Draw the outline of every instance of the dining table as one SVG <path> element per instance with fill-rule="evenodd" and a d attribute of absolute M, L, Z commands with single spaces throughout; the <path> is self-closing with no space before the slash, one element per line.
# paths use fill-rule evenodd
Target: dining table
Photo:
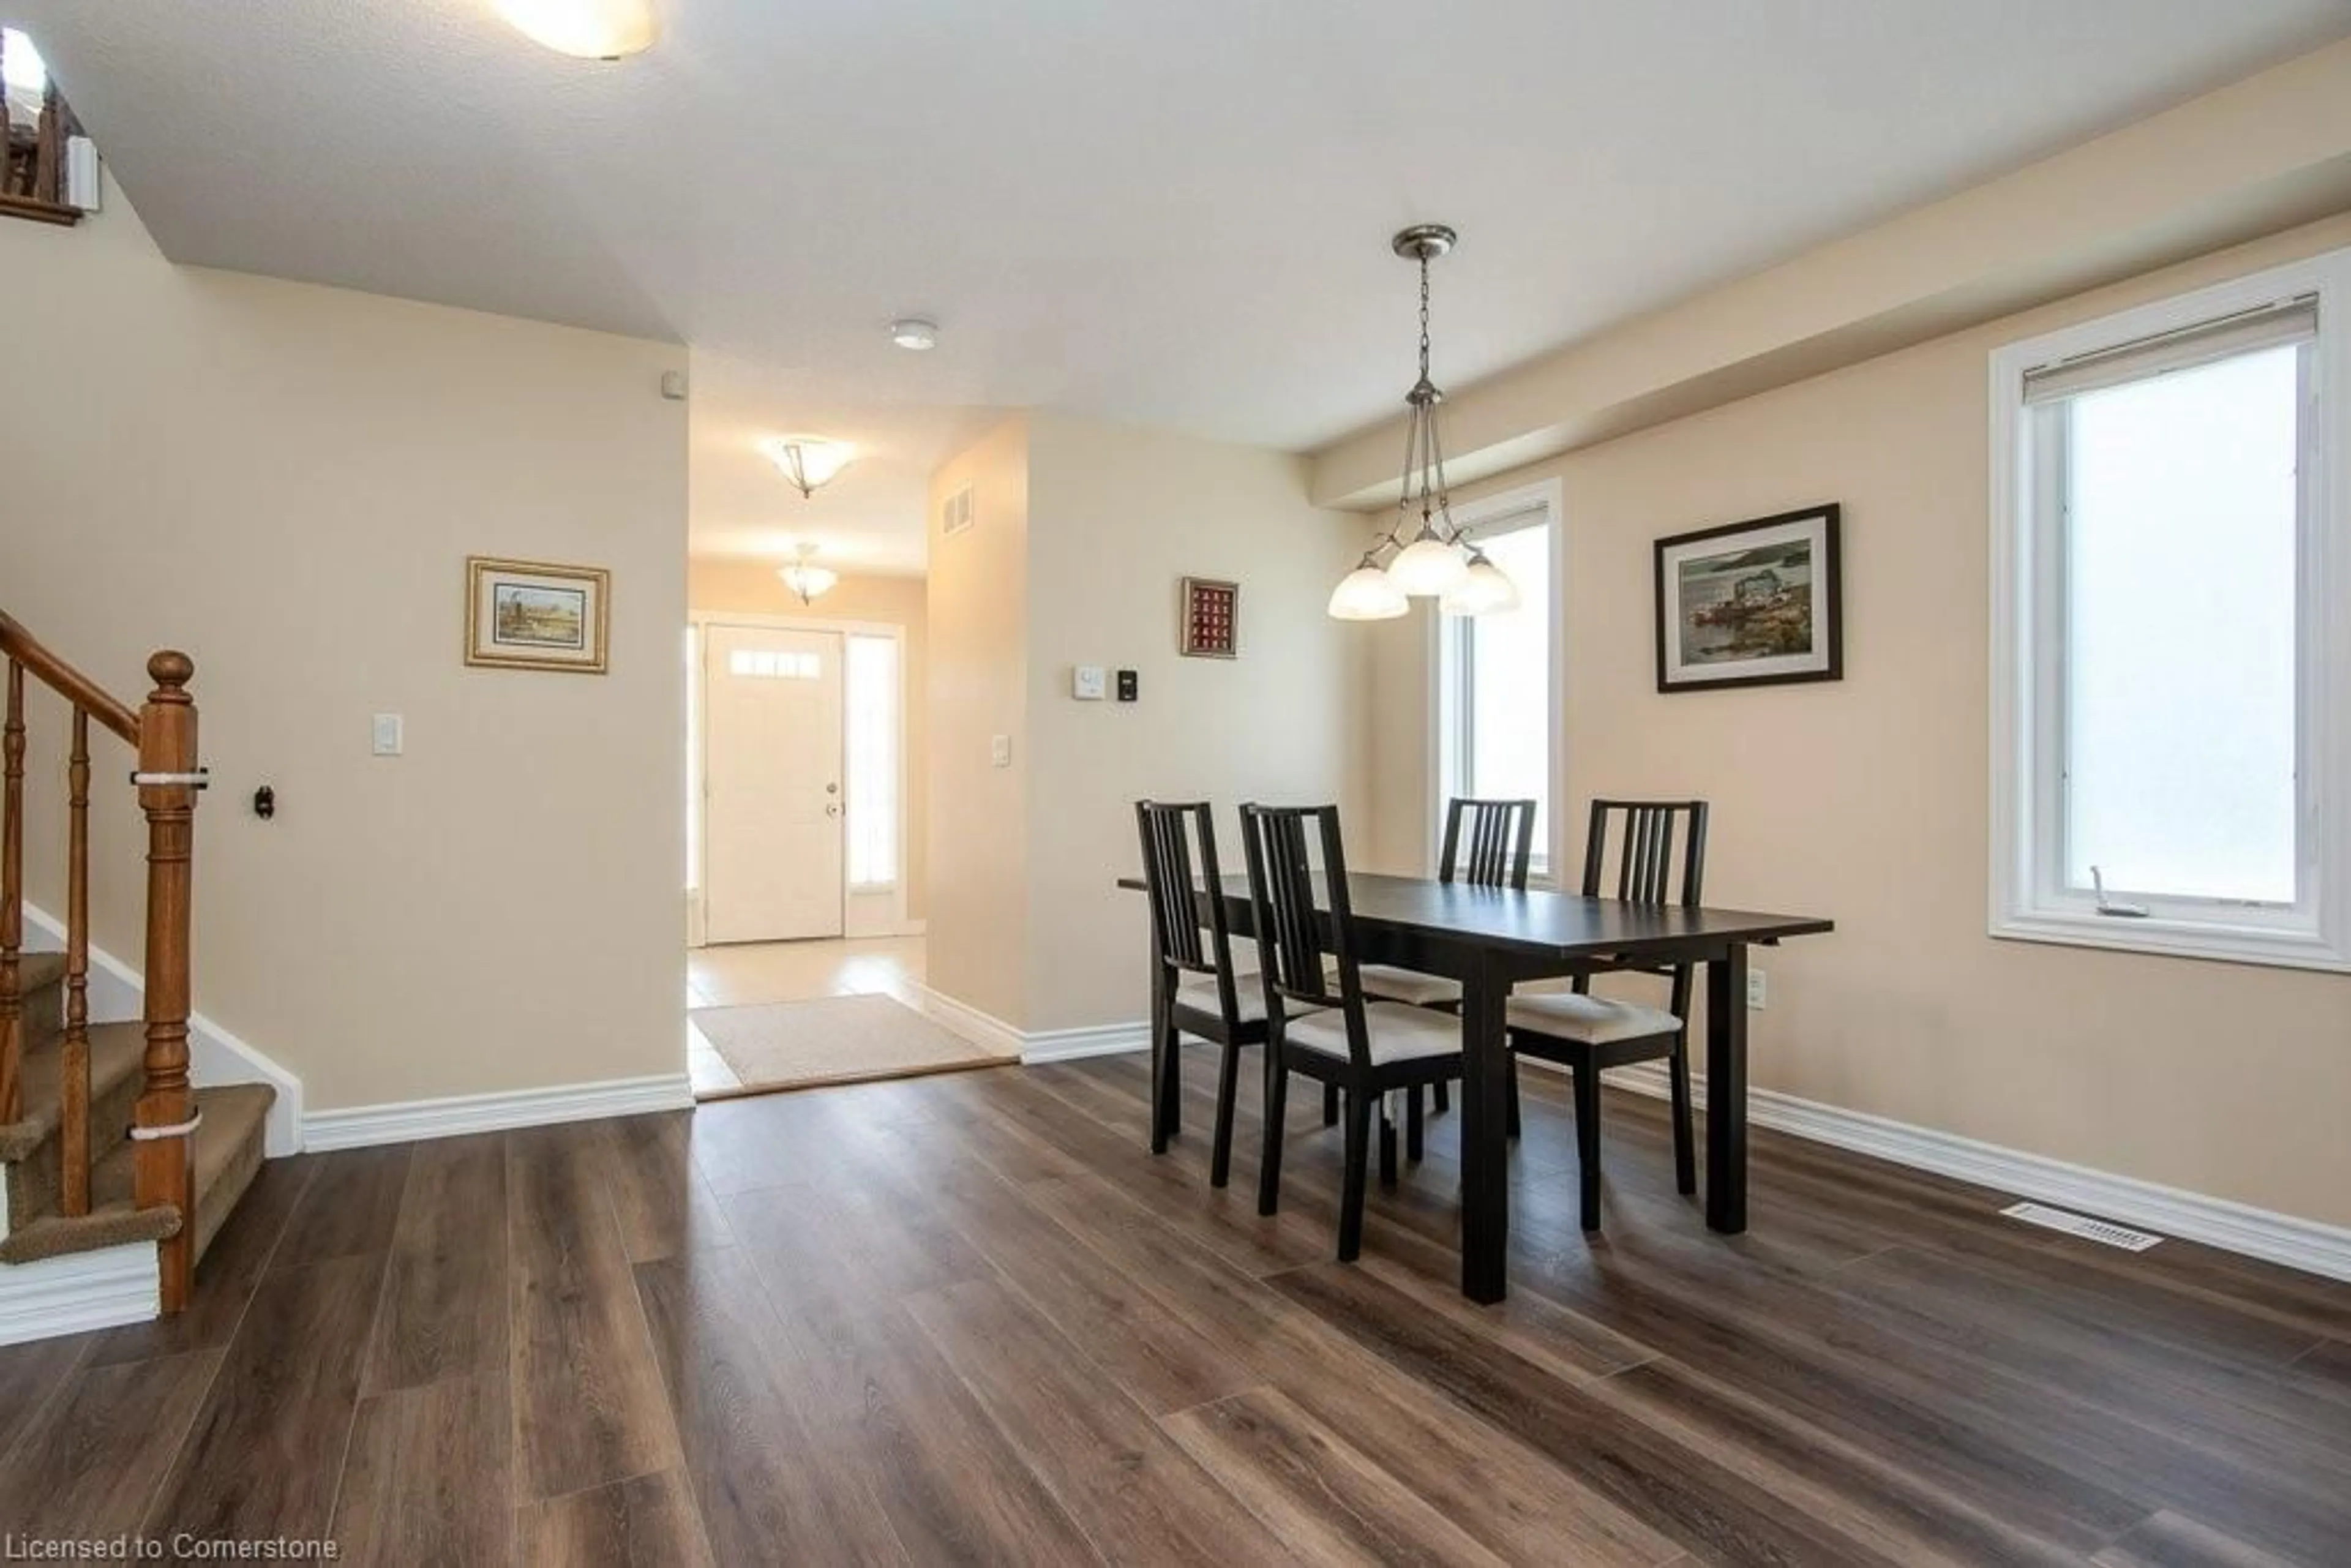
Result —
<path fill-rule="evenodd" d="M 1748 1224 L 1749 948 L 1834 931 L 1831 919 L 1683 904 L 1629 902 L 1537 888 L 1525 890 L 1367 873 L 1347 874 L 1356 959 L 1451 977 L 1459 983 L 1464 1059 L 1460 1099 L 1462 1293 L 1477 1303 L 1505 1299 L 1509 1218 L 1508 1103 L 1513 1061 L 1506 1039 L 1506 1002 L 1515 986 L 1612 968 L 1701 965 L 1705 967 L 1705 1220 L 1718 1233 L 1739 1234 Z M 1246 875 L 1231 875 L 1195 895 L 1221 897 L 1234 936 L 1254 937 L 1254 910 Z M 1152 1086 L 1155 1118 L 1169 1113 L 1177 1085 L 1173 1053 Z M 1142 891 L 1141 877 L 1123 877 L 1120 887 Z M 1327 898 L 1317 877 L 1318 901 L 1327 916 Z"/>

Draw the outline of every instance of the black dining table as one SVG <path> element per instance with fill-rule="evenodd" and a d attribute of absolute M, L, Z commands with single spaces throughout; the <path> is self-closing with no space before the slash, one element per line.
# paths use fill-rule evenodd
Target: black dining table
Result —
<path fill-rule="evenodd" d="M 1507 1111 L 1512 1060 L 1505 1040 L 1505 1003 L 1514 986 L 1530 981 L 1573 976 L 1604 966 L 1703 964 L 1706 969 L 1705 1222 L 1715 1231 L 1738 1234 L 1747 1227 L 1748 948 L 1834 930 L 1830 919 L 1676 904 L 1645 904 L 1545 890 L 1522 890 L 1371 873 L 1350 873 L 1348 882 L 1360 962 L 1387 964 L 1453 978 L 1460 983 L 1464 1061 L 1461 1102 L 1462 1293 L 1480 1304 L 1505 1299 L 1509 1216 Z M 1224 877 L 1220 890 L 1234 935 L 1254 936 L 1254 918 L 1246 876 Z M 1142 880 L 1128 876 L 1118 884 L 1140 891 Z M 1174 1074 L 1154 1092 L 1175 1092 Z"/>

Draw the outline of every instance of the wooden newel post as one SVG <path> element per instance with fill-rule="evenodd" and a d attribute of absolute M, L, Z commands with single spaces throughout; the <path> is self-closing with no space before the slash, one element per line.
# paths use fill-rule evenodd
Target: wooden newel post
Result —
<path fill-rule="evenodd" d="M 143 1088 L 134 1113 L 136 1203 L 141 1209 L 172 1204 L 183 1218 L 180 1232 L 160 1247 L 162 1312 L 178 1312 L 188 1302 L 193 1281 L 195 1211 L 189 1139 L 196 1110 L 189 1081 L 188 1023 L 191 1003 L 192 856 L 198 749 L 196 710 L 186 690 L 194 667 L 187 654 L 167 649 L 152 656 L 147 669 L 156 686 L 141 707 L 139 727 L 139 800 L 149 828 L 144 1008 L 145 1040 Z"/>

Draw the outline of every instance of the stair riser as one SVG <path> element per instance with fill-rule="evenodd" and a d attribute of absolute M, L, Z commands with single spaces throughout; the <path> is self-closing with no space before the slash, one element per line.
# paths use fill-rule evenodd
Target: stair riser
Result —
<path fill-rule="evenodd" d="M 63 987 L 60 981 L 39 986 L 26 994 L 23 1001 L 23 1015 L 25 1049 L 28 1051 L 47 1048 L 62 1034 Z"/>
<path fill-rule="evenodd" d="M 60 1192 L 62 1147 L 58 1134 L 52 1134 L 31 1155 L 11 1166 L 7 1192 L 10 1228 L 17 1228 L 53 1207 Z M 103 1158 L 127 1136 L 141 1087 L 141 1077 L 133 1073 L 110 1089 L 103 1089 L 93 1101 L 90 1125 L 92 1164 Z"/>

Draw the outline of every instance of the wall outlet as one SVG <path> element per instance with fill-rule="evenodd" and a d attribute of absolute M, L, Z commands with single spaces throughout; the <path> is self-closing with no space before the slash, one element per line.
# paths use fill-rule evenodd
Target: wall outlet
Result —
<path fill-rule="evenodd" d="M 1766 1008 L 1768 993 L 1767 974 L 1763 969 L 1750 967 L 1747 973 L 1747 1006 L 1751 1010 L 1761 1010 Z"/>
<path fill-rule="evenodd" d="M 1011 764 L 1011 737 L 1008 735 L 997 735 L 992 737 L 990 753 L 992 766 L 998 768 L 1008 768 Z"/>

